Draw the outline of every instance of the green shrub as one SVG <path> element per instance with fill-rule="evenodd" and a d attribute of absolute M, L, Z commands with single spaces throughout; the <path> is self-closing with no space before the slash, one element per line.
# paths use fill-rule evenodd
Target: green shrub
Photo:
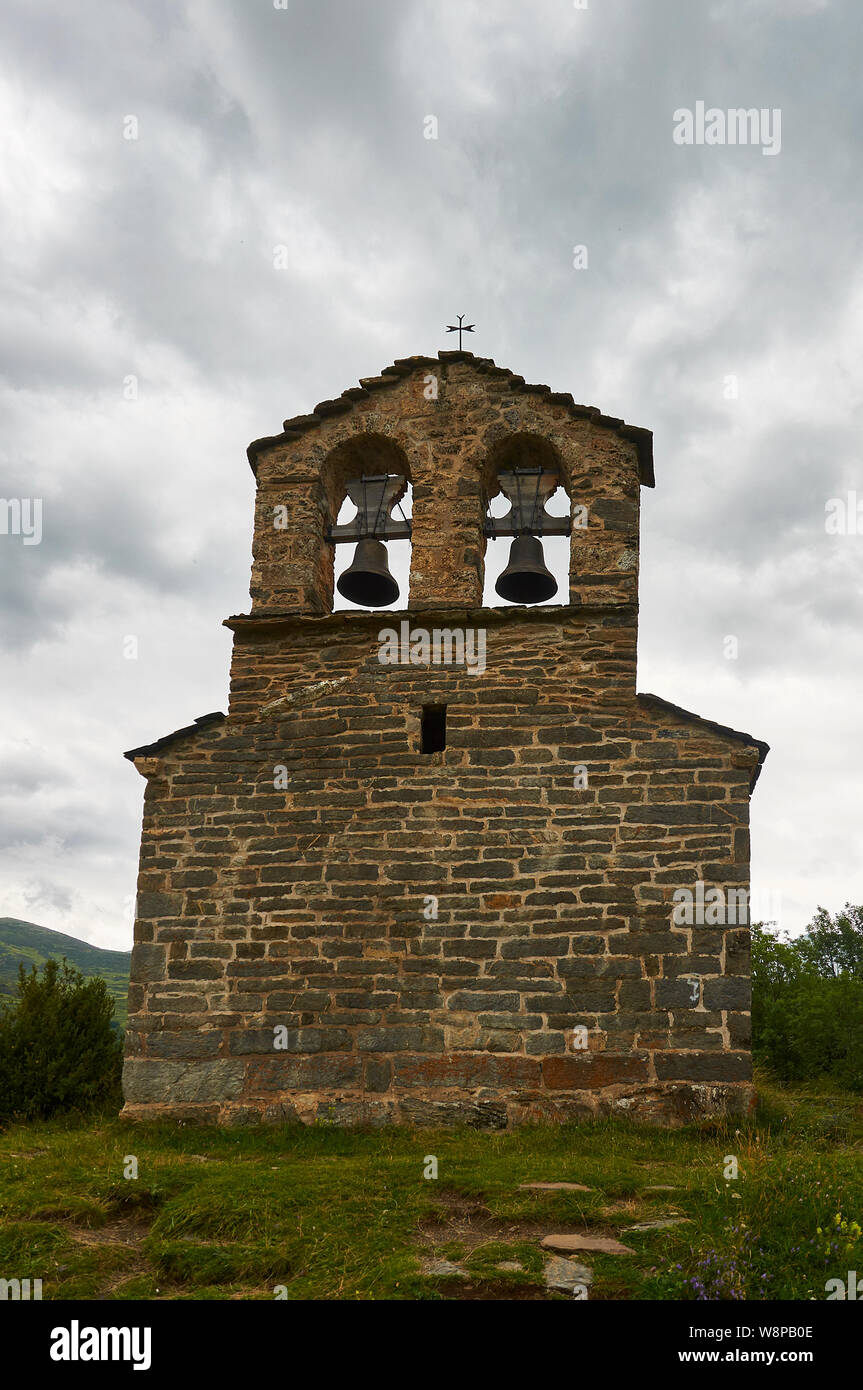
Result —
<path fill-rule="evenodd" d="M 49 958 L 39 972 L 34 965 L 29 974 L 20 965 L 17 997 L 0 1009 L 0 1121 L 39 1119 L 70 1111 L 87 1112 L 99 1107 L 121 1105 L 120 1078 L 122 1059 L 122 1039 L 111 1025 L 114 1003 L 102 978 L 86 979 L 64 959 L 61 965 Z"/>
<path fill-rule="evenodd" d="M 752 925 L 752 1041 L 754 1057 L 785 1083 L 823 1078 L 854 1091 L 863 1092 L 863 906 L 847 906 L 833 917 L 821 907 L 803 935 L 793 940 L 781 939 L 762 924 Z"/>

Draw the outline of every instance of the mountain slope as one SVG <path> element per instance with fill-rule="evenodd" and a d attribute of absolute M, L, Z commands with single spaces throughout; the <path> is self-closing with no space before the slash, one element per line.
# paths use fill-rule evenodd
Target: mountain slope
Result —
<path fill-rule="evenodd" d="M 18 964 L 23 964 L 28 971 L 32 965 L 41 966 L 49 957 L 59 961 L 64 957 L 86 977 L 101 976 L 115 1000 L 115 1018 L 121 1028 L 125 1028 L 127 1013 L 127 998 L 130 962 L 130 953 L 99 948 L 74 937 L 21 920 L 0 917 L 0 998 L 17 994 Z"/>

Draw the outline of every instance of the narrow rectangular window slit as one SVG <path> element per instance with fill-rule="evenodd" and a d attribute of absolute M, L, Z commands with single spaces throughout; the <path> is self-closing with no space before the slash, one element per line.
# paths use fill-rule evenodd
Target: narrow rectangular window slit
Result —
<path fill-rule="evenodd" d="M 421 736 L 421 752 L 426 755 L 444 750 L 446 746 L 446 705 L 424 705 L 422 709 Z"/>

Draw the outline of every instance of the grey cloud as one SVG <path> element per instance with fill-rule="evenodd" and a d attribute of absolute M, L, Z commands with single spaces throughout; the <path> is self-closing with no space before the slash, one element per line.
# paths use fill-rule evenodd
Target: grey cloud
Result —
<path fill-rule="evenodd" d="M 863 538 L 826 536 L 823 503 L 860 479 L 859 163 L 863 105 L 857 62 L 863 19 L 857 0 L 596 1 L 583 13 L 564 1 L 291 0 L 288 12 L 227 0 L 48 8 L 12 0 L 0 20 L 13 109 L 10 148 L 21 161 L 6 210 L 8 263 L 0 281 L 0 379 L 4 409 L 1 495 L 45 496 L 45 541 L 37 548 L 0 536 L 0 637 L 4 650 L 4 726 L 56 756 L 62 744 L 86 788 L 75 811 L 78 863 L 63 848 L 62 810 L 46 803 L 39 765 L 8 768 L 20 796 L 6 832 L 44 850 L 38 878 L 70 896 L 62 921 L 95 905 L 105 925 L 134 880 L 139 789 L 118 753 L 224 703 L 226 644 L 218 621 L 246 604 L 252 489 L 244 445 L 400 356 L 452 346 L 442 327 L 463 310 L 479 325 L 472 347 L 523 374 L 655 431 L 658 489 L 643 504 L 642 660 L 661 670 L 667 699 L 707 689 L 723 707 L 703 710 L 770 738 L 779 686 L 808 691 L 796 718 L 795 768 L 817 769 L 823 749 L 809 729 L 812 701 L 859 697 Z M 787 858 L 822 891 L 823 871 L 810 855 L 814 825 L 831 827 L 838 863 L 855 861 L 845 820 L 814 792 L 789 831 L 780 752 L 762 778 L 753 811 L 770 874 Z M 757 148 L 676 147 L 672 112 L 701 100 L 720 107 L 782 107 L 782 155 L 766 159 Z M 145 656 L 133 671 L 116 656 L 121 633 L 140 630 Z M 139 377 L 140 403 L 117 409 L 126 375 Z M 117 743 L 117 763 L 87 761 L 97 741 Z M 737 665 L 720 655 L 725 633 L 741 638 Z M 740 401 L 722 399 L 725 375 L 739 376 Z M 589 270 L 572 268 L 573 245 L 589 246 Z M 140 120 L 138 141 L 121 138 L 126 114 Z M 423 139 L 425 115 L 439 117 L 439 140 Z M 273 245 L 288 245 L 288 269 L 273 268 Z M 107 725 L 103 699 L 123 716 Z"/>

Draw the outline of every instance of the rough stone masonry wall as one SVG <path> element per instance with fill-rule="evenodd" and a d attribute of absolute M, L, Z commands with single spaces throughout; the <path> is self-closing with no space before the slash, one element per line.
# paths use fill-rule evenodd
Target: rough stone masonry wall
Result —
<path fill-rule="evenodd" d="M 746 885 L 748 877 L 748 795 L 758 751 L 742 736 L 735 738 L 634 694 L 635 611 L 581 608 L 408 614 L 413 624 L 486 628 L 487 671 L 380 665 L 377 634 L 391 617 L 350 613 L 316 619 L 236 620 L 232 713 L 138 761 L 148 778 L 124 1080 L 127 1114 L 213 1121 L 468 1122 L 493 1128 L 521 1120 L 616 1111 L 673 1121 L 717 1109 L 744 1109 L 750 1101 L 748 928 L 673 927 L 671 893 L 696 884 Z M 421 707 L 447 704 L 447 748 L 430 756 L 418 752 Z M 572 1029 L 588 1028 L 589 1050 L 572 1051 Z M 588 767 L 588 787 L 575 789 L 573 770 Z M 273 787 L 278 766 L 287 768 L 288 789 Z M 278 1025 L 286 1027 L 287 1051 L 273 1046 Z"/>

